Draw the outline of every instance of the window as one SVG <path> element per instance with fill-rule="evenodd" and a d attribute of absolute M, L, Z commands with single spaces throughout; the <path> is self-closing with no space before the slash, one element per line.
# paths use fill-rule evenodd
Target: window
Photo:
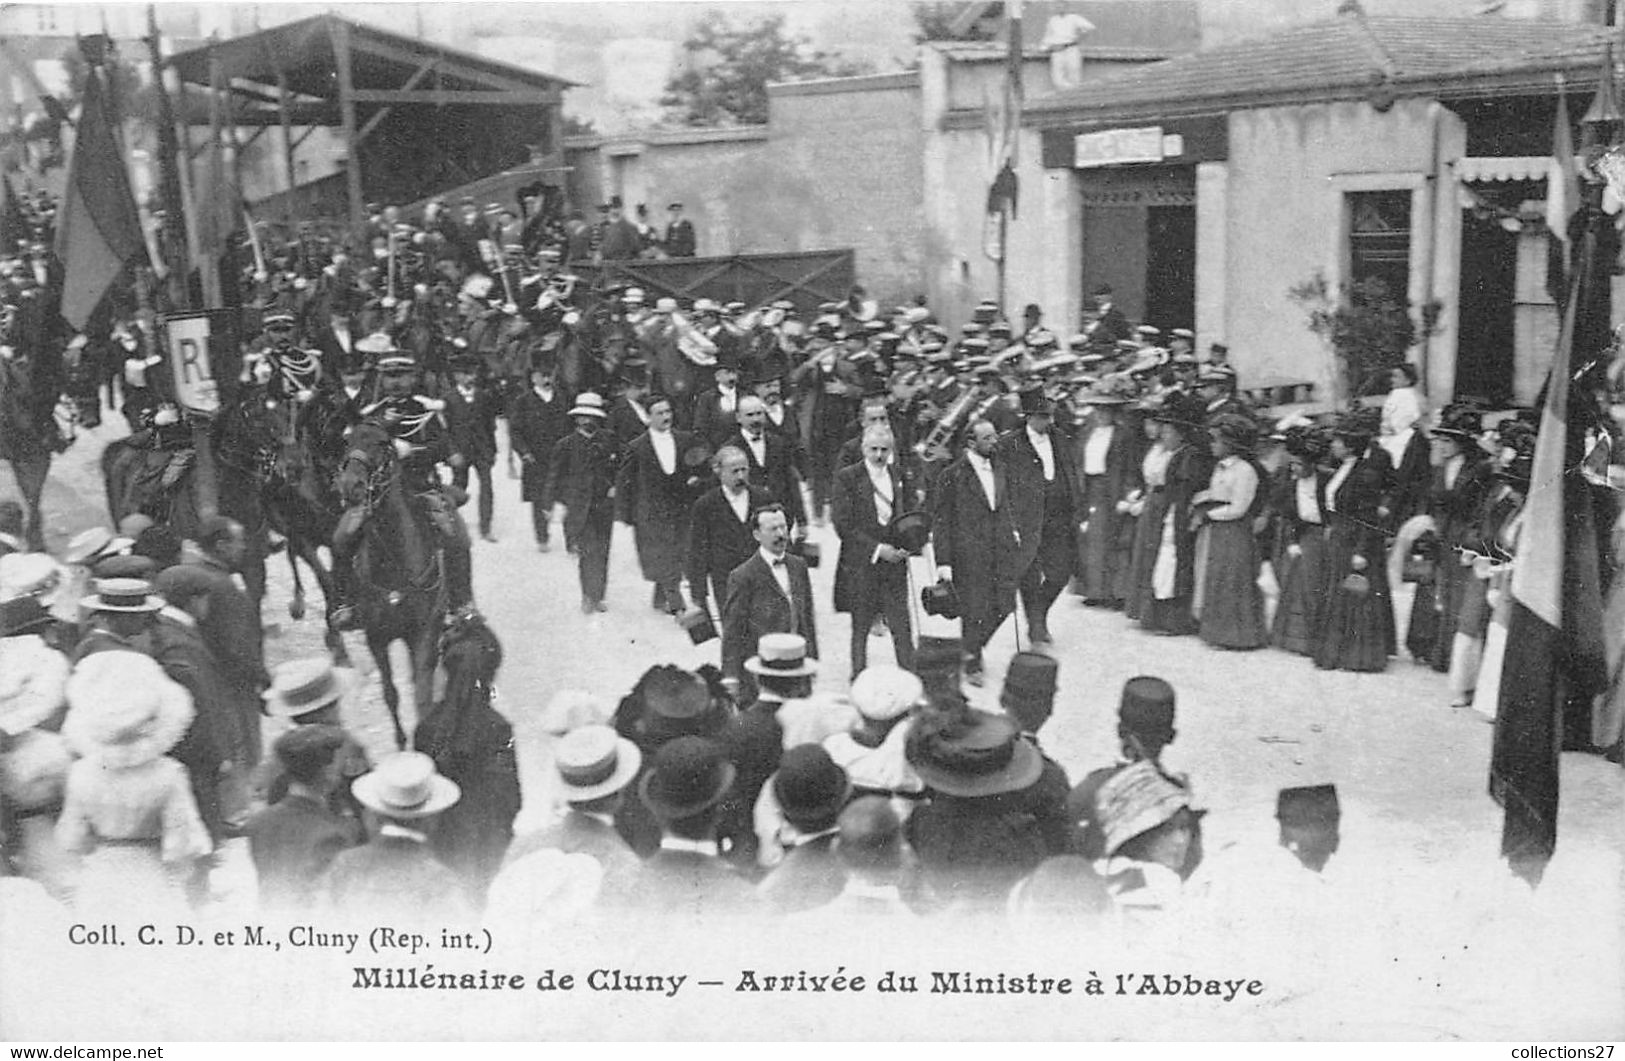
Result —
<path fill-rule="evenodd" d="M 1351 192 L 1346 195 L 1349 238 L 1349 279 L 1352 285 L 1371 279 L 1381 280 L 1392 297 L 1403 302 L 1409 289 L 1409 271 L 1411 191 L 1402 190 Z"/>

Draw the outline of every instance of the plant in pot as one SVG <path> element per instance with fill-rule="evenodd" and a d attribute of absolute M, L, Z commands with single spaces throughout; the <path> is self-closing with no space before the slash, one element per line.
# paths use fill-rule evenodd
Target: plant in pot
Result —
<path fill-rule="evenodd" d="M 1422 306 L 1414 318 L 1412 303 L 1402 295 L 1396 296 L 1381 278 L 1369 277 L 1333 288 L 1318 269 L 1309 279 L 1288 289 L 1289 298 L 1306 310 L 1308 329 L 1329 345 L 1336 363 L 1334 383 L 1340 404 L 1387 391 L 1391 369 L 1406 362 L 1409 350 L 1437 332 L 1443 303 L 1435 298 Z"/>

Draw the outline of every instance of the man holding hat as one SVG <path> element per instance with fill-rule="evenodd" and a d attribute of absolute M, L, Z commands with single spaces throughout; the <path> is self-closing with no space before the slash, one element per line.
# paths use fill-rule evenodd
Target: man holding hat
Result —
<path fill-rule="evenodd" d="M 1047 626 L 1048 611 L 1070 580 L 1076 552 L 1077 509 L 1070 447 L 1053 434 L 1055 403 L 1038 387 L 1029 387 L 1020 394 L 1026 426 L 1001 438 L 1000 452 L 1010 476 L 1018 548 L 1025 566 L 1019 587 L 1032 643 L 1042 645 L 1052 642 Z"/>
<path fill-rule="evenodd" d="M 867 666 L 867 642 L 875 617 L 883 615 L 892 634 L 897 665 L 907 669 L 913 665 L 913 643 L 909 606 L 908 553 L 896 529 L 899 516 L 918 512 L 920 499 L 911 481 L 905 479 L 893 457 L 895 442 L 889 426 L 873 423 L 862 434 L 863 461 L 836 473 L 832 510 L 833 524 L 842 542 L 835 580 L 835 610 L 852 614 L 851 663 L 853 678 Z"/>
<path fill-rule="evenodd" d="M 352 792 L 369 813 L 373 834 L 367 844 L 338 853 L 324 882 L 328 900 L 334 908 L 357 917 L 397 919 L 413 923 L 452 923 L 469 913 L 469 902 L 458 877 L 432 854 L 429 836 L 436 816 L 457 803 L 461 795 L 458 785 L 437 773 L 432 759 L 423 753 L 397 752 L 352 784 Z"/>
<path fill-rule="evenodd" d="M 567 546 L 577 553 L 583 614 L 606 611 L 607 571 L 615 511 L 612 493 L 624 449 L 614 434 L 605 428 L 607 416 L 602 397 L 591 391 L 580 394 L 569 414 L 577 429 L 554 446 L 545 494 L 560 501 L 566 508 L 564 523 Z"/>

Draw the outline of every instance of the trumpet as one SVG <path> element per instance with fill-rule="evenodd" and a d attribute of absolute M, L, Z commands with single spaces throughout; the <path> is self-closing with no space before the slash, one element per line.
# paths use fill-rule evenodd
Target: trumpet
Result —
<path fill-rule="evenodd" d="M 914 448 L 917 456 L 924 460 L 943 460 L 950 457 L 949 443 L 976 397 L 976 390 L 968 388 L 940 418 L 924 439 L 917 443 Z"/>

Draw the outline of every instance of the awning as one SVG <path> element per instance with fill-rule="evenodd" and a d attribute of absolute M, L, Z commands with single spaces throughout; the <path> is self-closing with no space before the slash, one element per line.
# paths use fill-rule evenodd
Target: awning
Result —
<path fill-rule="evenodd" d="M 1467 157 L 1456 160 L 1453 164 L 1457 179 L 1464 183 L 1502 182 L 1532 180 L 1545 180 L 1552 157 L 1546 156 Z M 1581 163 L 1578 155 L 1575 161 L 1576 169 L 1580 169 Z"/>

